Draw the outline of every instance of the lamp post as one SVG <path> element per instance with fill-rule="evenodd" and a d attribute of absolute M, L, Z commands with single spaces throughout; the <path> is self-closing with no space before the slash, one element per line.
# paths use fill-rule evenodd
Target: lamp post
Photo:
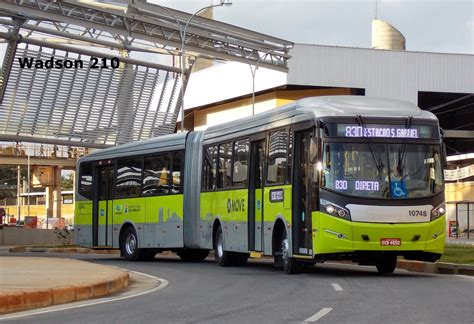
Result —
<path fill-rule="evenodd" d="M 189 25 L 193 18 L 203 11 L 211 8 L 223 6 L 228 6 L 232 5 L 232 0 L 220 0 L 219 4 L 205 6 L 200 9 L 193 14 L 186 22 L 183 29 L 177 20 L 180 30 L 181 38 L 182 42 L 181 47 L 181 56 L 180 54 L 181 62 L 181 75 L 182 79 L 181 94 L 181 132 L 184 132 L 184 80 L 185 66 L 184 68 L 185 60 L 184 56 L 185 52 L 185 41 L 186 31 Z"/>
<path fill-rule="evenodd" d="M 264 58 L 269 54 L 275 50 L 271 49 L 270 49 L 261 56 L 260 55 L 254 66 L 249 61 L 247 56 L 244 56 L 244 57 L 248 64 L 252 74 L 252 117 L 255 113 L 255 78 L 256 72 L 258 68 L 258 64 L 262 58 Z"/>

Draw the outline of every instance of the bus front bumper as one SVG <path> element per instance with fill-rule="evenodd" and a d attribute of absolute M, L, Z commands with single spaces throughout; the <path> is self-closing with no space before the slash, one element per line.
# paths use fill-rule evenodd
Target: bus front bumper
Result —
<path fill-rule="evenodd" d="M 363 251 L 377 253 L 395 253 L 411 259 L 427 260 L 436 259 L 444 252 L 446 223 L 444 215 L 434 221 L 423 223 L 410 223 L 396 224 L 354 222 L 328 215 L 321 212 L 313 212 L 313 250 L 315 255 L 328 254 L 349 254 L 359 251 Z M 391 244 L 396 243 L 393 245 L 386 245 L 387 240 Z"/>

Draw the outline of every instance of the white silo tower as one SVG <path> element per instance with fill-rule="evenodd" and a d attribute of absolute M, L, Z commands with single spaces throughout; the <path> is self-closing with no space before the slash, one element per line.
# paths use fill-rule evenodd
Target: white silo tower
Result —
<path fill-rule="evenodd" d="M 377 19 L 372 20 L 372 48 L 376 49 L 397 50 L 406 50 L 406 40 L 402 33 L 394 27 L 385 21 Z"/>

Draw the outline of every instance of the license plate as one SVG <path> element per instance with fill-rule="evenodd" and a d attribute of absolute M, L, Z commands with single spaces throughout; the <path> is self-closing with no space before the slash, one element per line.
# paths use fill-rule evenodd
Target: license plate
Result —
<path fill-rule="evenodd" d="M 401 239 L 397 238 L 382 238 L 380 241 L 381 246 L 400 246 L 401 244 Z"/>

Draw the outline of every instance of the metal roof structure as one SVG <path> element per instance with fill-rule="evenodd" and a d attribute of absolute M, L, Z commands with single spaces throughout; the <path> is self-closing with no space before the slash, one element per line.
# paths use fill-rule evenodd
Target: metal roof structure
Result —
<path fill-rule="evenodd" d="M 0 37 L 9 41 L 0 76 L 0 140 L 24 141 L 83 146 L 100 147 L 124 143 L 174 132 L 181 102 L 181 88 L 185 89 L 193 63 L 181 74 L 181 69 L 169 64 L 157 64 L 164 53 L 170 62 L 175 55 L 237 61 L 287 72 L 288 51 L 294 43 L 242 28 L 157 5 L 149 4 L 142 0 L 116 0 L 114 5 L 91 1 L 63 0 L 1 0 L 0 6 L 0 22 Z M 86 66 L 82 69 L 26 69 L 19 66 L 19 58 L 28 57 L 46 61 L 50 56 L 63 60 L 82 60 Z M 92 70 L 90 64 L 93 57 L 113 59 L 119 56 L 120 68 Z M 139 59 L 144 55 L 158 55 L 151 59 Z M 181 50 L 183 40 L 187 51 Z M 182 27 L 189 22 L 188 29 Z"/>

